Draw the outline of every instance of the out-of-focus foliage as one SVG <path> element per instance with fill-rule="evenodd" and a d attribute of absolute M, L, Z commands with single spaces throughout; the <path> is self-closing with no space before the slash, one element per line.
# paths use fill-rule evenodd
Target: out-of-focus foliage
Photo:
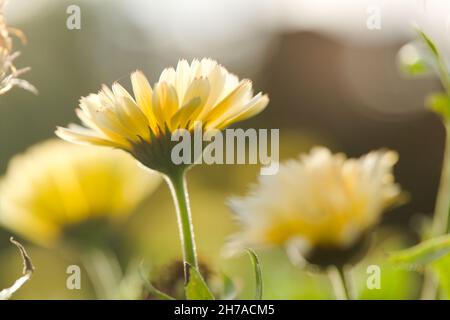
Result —
<path fill-rule="evenodd" d="M 413 247 L 406 249 L 402 251 L 391 254 L 390 261 L 396 264 L 401 265 L 406 265 L 415 268 L 424 266 L 430 264 L 436 260 L 440 259 L 450 254 L 450 235 L 447 235 L 436 238 L 433 238 L 423 242 Z"/>
<path fill-rule="evenodd" d="M 421 76 L 430 74 L 432 66 L 429 57 L 424 58 L 423 49 L 420 45 L 414 42 L 415 43 L 409 43 L 403 46 L 400 50 L 398 54 L 398 59 L 399 65 L 402 71 L 407 74 L 411 76 Z"/>
<path fill-rule="evenodd" d="M 363 300 L 384 299 L 390 300 L 391 299 L 398 300 L 417 299 L 420 285 L 420 276 L 415 272 L 401 268 L 391 263 L 388 259 L 388 252 L 404 248 L 406 244 L 406 240 L 397 228 L 381 228 L 376 235 L 376 244 L 372 249 L 367 257 L 358 265 L 354 268 L 354 281 L 358 298 Z M 379 288 L 369 286 L 370 278 L 374 273 L 372 268 L 378 269 L 380 278 L 379 284 Z"/>
<path fill-rule="evenodd" d="M 440 115 L 445 119 L 450 119 L 450 98 L 448 94 L 442 93 L 435 93 L 429 95 L 426 100 L 426 106 L 428 106 L 431 110 Z"/>
<path fill-rule="evenodd" d="M 247 251 L 250 257 L 254 271 L 255 279 L 255 299 L 257 300 L 261 300 L 263 295 L 263 288 L 262 273 L 260 264 L 259 259 L 255 252 L 253 250 L 249 249 Z"/>
<path fill-rule="evenodd" d="M 30 258 L 25 249 L 20 243 L 11 238 L 10 240 L 18 249 L 21 255 L 23 263 L 23 275 L 17 280 L 15 282 L 11 287 L 4 289 L 0 291 L 0 300 L 6 300 L 10 299 L 13 294 L 18 290 L 30 279 L 32 274 L 35 269 Z"/>
<path fill-rule="evenodd" d="M 447 299 L 450 298 L 450 235 L 446 235 L 439 237 L 430 239 L 410 248 L 391 254 L 390 260 L 395 264 L 413 269 L 429 267 L 437 274 L 441 286 Z"/>
<path fill-rule="evenodd" d="M 421 52 L 417 50 L 410 54 L 411 60 L 405 53 L 412 52 L 410 47 L 404 47 L 400 52 L 400 61 L 413 76 L 419 68 L 426 72 L 425 64 L 432 66 L 434 71 L 438 76 L 444 89 L 444 93 L 436 93 L 428 95 L 426 99 L 426 106 L 441 117 L 446 129 L 446 143 L 439 188 L 437 196 L 432 226 L 429 234 L 423 234 L 422 238 L 426 240 L 413 247 L 392 254 L 389 260 L 398 265 L 405 265 L 411 268 L 426 268 L 431 271 L 425 273 L 423 284 L 422 298 L 429 299 L 434 299 L 440 286 L 443 289 L 448 299 L 450 271 L 448 267 L 448 262 L 450 251 L 449 219 L 450 193 L 449 187 L 450 171 L 450 95 L 450 70 L 445 59 L 432 39 L 422 30 L 417 30 L 419 35 L 418 44 L 425 48 Z M 434 280 L 434 272 L 438 277 L 438 283 Z"/>
<path fill-rule="evenodd" d="M 446 299 L 450 299 L 450 256 L 448 253 L 446 256 L 441 258 L 441 259 L 436 260 L 433 264 L 433 269 L 436 273 L 438 276 L 439 282 L 441 287 L 443 291 L 443 294 Z"/>
<path fill-rule="evenodd" d="M 3 12 L 6 0 L 0 0 L 0 95 L 5 93 L 15 86 L 19 87 L 37 94 L 37 91 L 35 87 L 25 80 L 18 78 L 23 74 L 29 70 L 30 68 L 17 69 L 14 64 L 14 60 L 21 54 L 13 51 L 13 40 L 11 35 L 17 36 L 22 42 L 26 41 L 25 35 L 20 30 L 8 26 Z"/>

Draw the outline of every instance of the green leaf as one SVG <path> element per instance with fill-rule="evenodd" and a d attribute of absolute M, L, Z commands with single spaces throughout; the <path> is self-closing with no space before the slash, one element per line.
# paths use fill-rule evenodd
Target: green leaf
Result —
<path fill-rule="evenodd" d="M 446 296 L 446 299 L 450 299 L 450 255 L 448 255 L 434 262 L 432 268 L 438 277 L 440 286 L 443 292 Z"/>
<path fill-rule="evenodd" d="M 253 266 L 255 277 L 256 290 L 255 291 L 255 299 L 257 300 L 261 300 L 262 298 L 263 287 L 262 280 L 262 274 L 258 257 L 254 251 L 250 249 L 246 249 L 249 254 Z"/>
<path fill-rule="evenodd" d="M 428 96 L 426 100 L 426 106 L 436 113 L 443 117 L 445 119 L 450 119 L 450 98 L 447 94 L 441 93 L 436 93 Z"/>
<path fill-rule="evenodd" d="M 418 29 L 417 30 L 420 36 L 424 41 L 427 46 L 431 51 L 436 58 L 440 59 L 440 55 L 436 45 L 434 43 L 422 30 Z"/>
<path fill-rule="evenodd" d="M 214 297 L 203 278 L 197 269 L 185 262 L 185 269 L 187 282 L 185 286 L 186 298 L 189 300 L 214 300 Z"/>
<path fill-rule="evenodd" d="M 437 47 L 433 41 L 421 30 L 417 29 L 419 35 L 423 41 L 423 42 L 428 48 L 435 61 L 436 66 L 440 80 L 447 93 L 450 94 L 450 80 L 449 71 L 445 61 L 441 56 Z"/>
<path fill-rule="evenodd" d="M 394 253 L 390 255 L 390 261 L 396 264 L 410 267 L 414 268 L 426 266 L 450 253 L 450 235 L 447 235 L 436 238 L 430 239 L 410 248 Z"/>
<path fill-rule="evenodd" d="M 142 280 L 144 284 L 150 295 L 152 295 L 158 299 L 161 300 L 174 300 L 176 299 L 172 297 L 159 290 L 152 285 L 145 275 L 146 274 L 148 274 L 148 271 L 144 270 L 144 266 L 142 262 L 139 269 L 139 273 Z"/>
<path fill-rule="evenodd" d="M 222 274 L 222 288 L 221 299 L 224 300 L 231 300 L 235 299 L 237 294 L 237 290 L 234 281 L 229 277 L 225 274 Z"/>

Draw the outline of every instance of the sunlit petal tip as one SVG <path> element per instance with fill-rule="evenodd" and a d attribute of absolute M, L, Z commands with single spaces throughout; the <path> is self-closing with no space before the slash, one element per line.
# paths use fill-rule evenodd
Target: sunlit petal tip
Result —
<path fill-rule="evenodd" d="M 60 126 L 57 126 L 54 132 L 55 132 L 55 133 L 59 138 L 59 133 L 63 131 L 65 128 Z"/>
<path fill-rule="evenodd" d="M 142 71 L 137 69 L 138 70 L 136 70 L 131 74 L 131 78 L 133 78 L 140 79 L 145 78 L 146 81 L 147 79 L 143 72 Z"/>
<path fill-rule="evenodd" d="M 242 79 L 240 83 L 241 84 L 243 85 L 241 86 L 252 87 L 252 81 L 249 79 Z"/>
<path fill-rule="evenodd" d="M 75 107 L 75 112 L 78 117 L 80 117 L 80 113 L 81 114 L 85 112 L 79 107 L 77 107 L 76 109 Z"/>
<path fill-rule="evenodd" d="M 121 85 L 116 81 L 115 81 L 112 86 L 112 92 L 113 92 L 115 96 L 122 97 L 129 97 L 129 94 L 127 90 Z"/>
<path fill-rule="evenodd" d="M 391 150 L 387 150 L 386 152 L 385 150 L 385 155 L 387 159 L 389 159 L 390 164 L 394 165 L 395 164 L 399 161 L 399 154 L 395 151 Z"/>

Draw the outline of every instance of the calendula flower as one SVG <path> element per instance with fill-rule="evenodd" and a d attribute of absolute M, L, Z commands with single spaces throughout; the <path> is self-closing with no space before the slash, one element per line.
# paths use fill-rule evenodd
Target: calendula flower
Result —
<path fill-rule="evenodd" d="M 15 86 L 25 89 L 34 93 L 37 93 L 37 89 L 25 80 L 18 78 L 30 69 L 28 68 L 17 69 L 14 64 L 14 60 L 19 56 L 19 52 L 13 52 L 13 41 L 11 35 L 15 35 L 23 42 L 25 42 L 25 35 L 19 30 L 8 26 L 3 13 L 3 8 L 6 1 L 0 0 L 0 95 L 5 93 Z"/>
<path fill-rule="evenodd" d="M 173 140 L 174 134 L 181 132 L 194 135 L 199 131 L 220 130 L 236 122 L 244 120 L 261 112 L 268 103 L 268 97 L 260 93 L 254 96 L 251 83 L 248 79 L 240 80 L 212 59 L 193 60 L 191 64 L 184 60 L 179 61 L 176 69 L 168 68 L 163 71 L 158 81 L 152 88 L 142 72 L 136 71 L 131 76 L 133 96 L 118 83 L 114 83 L 111 89 L 105 86 L 98 93 L 81 98 L 77 114 L 85 127 L 70 124 L 68 128 L 58 128 L 55 133 L 61 138 L 71 142 L 113 147 L 130 153 L 145 166 L 163 174 L 170 188 L 177 211 L 177 217 L 183 251 L 186 284 L 189 280 L 190 267 L 199 270 L 192 222 L 184 172 L 192 165 L 185 163 L 179 164 L 172 160 L 172 149 L 179 141 Z"/>
<path fill-rule="evenodd" d="M 70 124 L 68 128 L 58 128 L 55 133 L 61 138 L 70 142 L 112 147 L 128 152 L 145 166 L 163 174 L 170 188 L 177 211 L 178 226 L 183 250 L 183 258 L 185 270 L 185 283 L 189 281 L 190 268 L 195 268 L 198 272 L 198 262 L 185 176 L 186 170 L 192 165 L 184 163 L 178 164 L 172 160 L 172 149 L 179 142 L 171 141 L 175 134 L 183 131 L 195 136 L 196 131 L 220 130 L 236 122 L 246 119 L 259 113 L 266 107 L 269 100 L 267 96 L 260 93 L 254 96 L 251 83 L 248 79 L 240 80 L 212 59 L 193 60 L 190 65 L 186 60 L 180 60 L 176 68 L 164 69 L 157 83 L 152 88 L 142 72 L 136 71 L 131 76 L 133 96 L 119 84 L 114 82 L 112 89 L 105 86 L 98 93 L 81 98 L 77 114 L 85 127 Z"/>
<path fill-rule="evenodd" d="M 6 174 L 0 182 L 0 224 L 28 239 L 44 245 L 53 245 L 57 240 L 86 241 L 87 233 L 76 233 L 77 227 L 89 225 L 90 220 L 113 226 L 123 222 L 137 206 L 161 182 L 159 177 L 135 165 L 135 160 L 119 151 L 78 146 L 58 140 L 50 140 L 34 146 L 22 154 L 15 156 L 9 164 Z M 103 225 L 93 224 L 94 229 L 87 232 L 100 235 Z"/>
<path fill-rule="evenodd" d="M 193 131 L 196 123 L 200 123 L 203 129 L 222 129 L 233 123 L 243 120 L 255 115 L 264 109 L 268 102 L 268 97 L 260 93 L 253 97 L 252 83 L 246 79 L 240 81 L 236 76 L 230 73 L 215 61 L 208 59 L 199 60 L 193 60 L 190 65 L 186 60 L 179 61 L 176 69 L 168 68 L 163 71 L 158 81 L 152 88 L 142 72 L 136 71 L 131 76 L 134 97 L 118 83 L 112 84 L 112 90 L 105 86 L 98 93 L 81 98 L 77 115 L 87 128 L 71 125 L 67 128 L 58 128 L 56 134 L 63 139 L 73 142 L 115 147 L 129 152 L 146 166 L 164 173 L 171 170 L 172 163 L 170 153 L 172 145 L 171 134 L 178 129 Z"/>
<path fill-rule="evenodd" d="M 261 176 L 259 183 L 251 189 L 249 196 L 242 198 L 233 198 L 230 202 L 232 210 L 237 213 L 242 230 L 234 239 L 234 243 L 244 246 L 294 246 L 307 261 L 318 265 L 338 265 L 348 262 L 357 247 L 361 246 L 367 233 L 378 223 L 382 214 L 386 209 L 399 202 L 401 198 L 401 191 L 399 185 L 395 184 L 392 169 L 398 158 L 397 153 L 390 151 L 375 151 L 356 159 L 347 159 L 344 154 L 333 154 L 326 148 L 319 147 L 313 149 L 309 154 L 303 155 L 297 160 L 291 160 L 281 165 L 277 175 Z"/>

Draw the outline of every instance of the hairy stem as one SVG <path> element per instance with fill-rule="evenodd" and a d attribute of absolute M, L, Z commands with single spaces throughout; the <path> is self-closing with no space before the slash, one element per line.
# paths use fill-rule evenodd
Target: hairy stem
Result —
<path fill-rule="evenodd" d="M 179 230 L 183 254 L 183 261 L 189 264 L 198 270 L 198 266 L 195 242 L 194 237 L 194 233 L 189 202 L 185 177 L 185 171 L 180 171 L 175 173 L 165 176 L 167 182 L 170 188 L 177 213 L 178 226 Z"/>

